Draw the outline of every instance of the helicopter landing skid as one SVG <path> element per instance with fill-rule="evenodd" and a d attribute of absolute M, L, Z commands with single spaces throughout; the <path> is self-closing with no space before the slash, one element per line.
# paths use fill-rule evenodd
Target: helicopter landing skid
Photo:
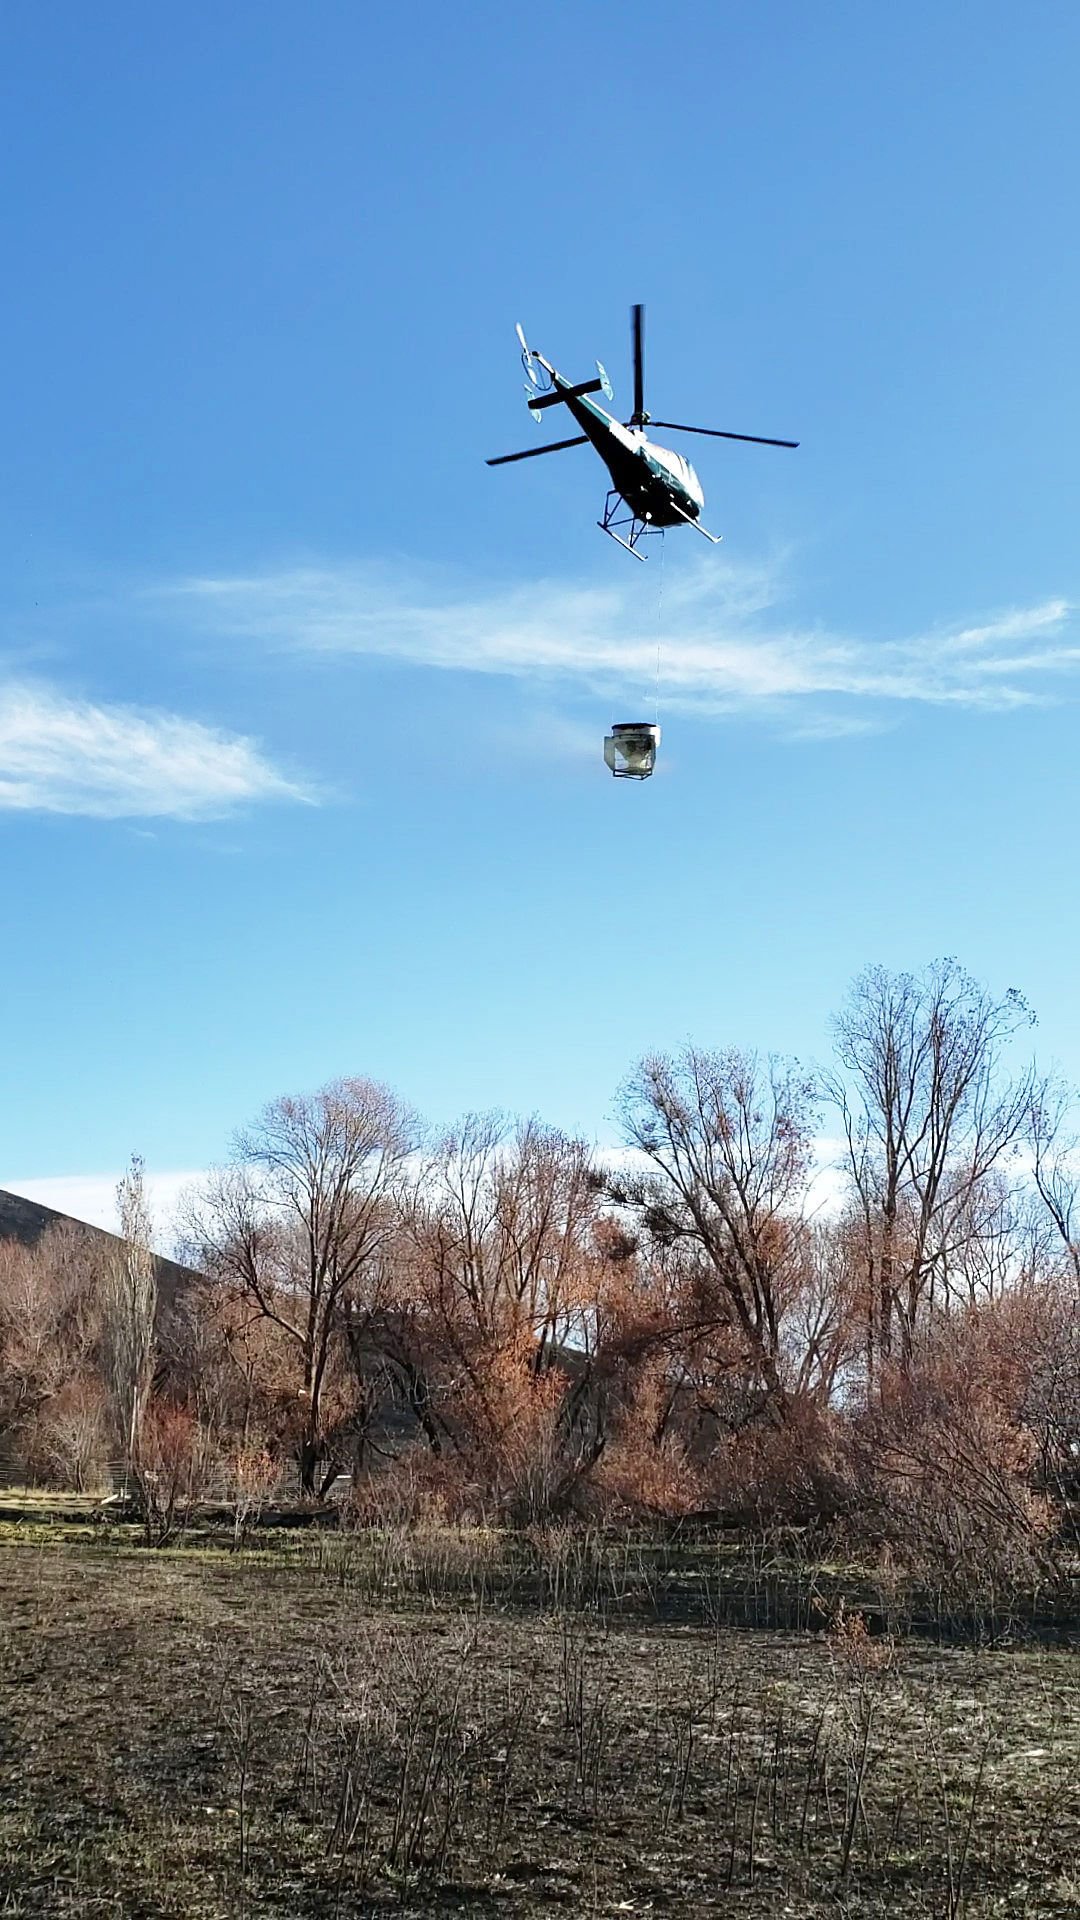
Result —
<path fill-rule="evenodd" d="M 637 551 L 639 541 L 648 533 L 662 531 L 642 520 L 626 507 L 622 497 L 616 490 L 610 490 L 607 495 L 602 519 L 596 525 L 641 562 L 647 559 L 646 554 Z M 629 529 L 625 538 L 621 529 Z"/>
<path fill-rule="evenodd" d="M 723 540 L 723 535 L 714 535 L 698 521 L 685 512 L 673 502 L 674 510 L 679 513 L 684 522 L 691 526 L 712 544 L 719 544 Z"/>

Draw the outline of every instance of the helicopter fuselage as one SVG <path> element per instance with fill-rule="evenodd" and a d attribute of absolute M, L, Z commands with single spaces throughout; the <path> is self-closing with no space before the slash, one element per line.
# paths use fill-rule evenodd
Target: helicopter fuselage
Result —
<path fill-rule="evenodd" d="M 589 397 L 574 393 L 569 382 L 537 354 L 572 417 L 603 459 L 615 488 L 637 519 L 657 528 L 697 521 L 704 506 L 704 492 L 695 470 L 683 456 L 648 440 L 643 428 L 625 426 Z"/>

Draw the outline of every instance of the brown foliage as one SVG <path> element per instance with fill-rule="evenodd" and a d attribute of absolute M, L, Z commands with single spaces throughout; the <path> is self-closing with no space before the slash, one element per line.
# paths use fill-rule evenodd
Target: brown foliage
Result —
<path fill-rule="evenodd" d="M 633 1515 L 674 1516 L 689 1513 L 702 1505 L 702 1479 L 677 1419 L 670 1367 L 664 1355 L 657 1352 L 640 1364 L 627 1386 L 597 1478 L 599 1496 L 617 1512 Z"/>
<path fill-rule="evenodd" d="M 138 1451 L 132 1470 L 147 1545 L 164 1546 L 185 1529 L 199 1503 L 207 1497 L 219 1468 L 212 1438 L 187 1409 L 166 1401 L 150 1401 L 142 1419 Z"/>
<path fill-rule="evenodd" d="M 40 1411 L 86 1375 L 93 1363 L 100 1330 L 101 1259 L 91 1237 L 72 1224 L 52 1227 L 32 1249 L 13 1241 L 0 1241 L 0 1433 L 16 1430 L 32 1421 Z"/>
<path fill-rule="evenodd" d="M 385 1350 L 423 1409 L 423 1422 L 434 1450 L 455 1460 L 462 1483 L 483 1488 L 493 1510 L 524 1521 L 563 1510 L 603 1449 L 603 1437 L 590 1391 L 595 1364 L 597 1280 L 601 1264 L 591 1236 L 597 1209 L 596 1183 L 584 1145 L 530 1121 L 510 1135 L 497 1116 L 472 1116 L 442 1139 L 418 1176 L 402 1225 L 399 1254 L 408 1297 L 408 1350 L 400 1315 Z"/>
<path fill-rule="evenodd" d="M 1014 1338 L 1016 1315 L 1009 1304 L 969 1309 L 942 1319 L 915 1343 L 903 1367 L 893 1367 L 881 1380 L 878 1398 L 861 1431 L 869 1511 L 901 1565 L 953 1596 L 960 1608 L 978 1607 L 997 1590 L 1039 1584 L 1052 1570 L 1048 1548 L 1054 1525 L 1052 1512 L 1031 1481 L 1038 1448 L 1023 1413 L 1031 1358 Z"/>

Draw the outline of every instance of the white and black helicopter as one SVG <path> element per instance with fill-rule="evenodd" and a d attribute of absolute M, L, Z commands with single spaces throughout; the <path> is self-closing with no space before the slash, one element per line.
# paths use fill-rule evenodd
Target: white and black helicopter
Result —
<path fill-rule="evenodd" d="M 713 543 L 720 541 L 699 522 L 705 496 L 696 472 L 684 456 L 650 441 L 644 429 L 650 425 L 669 430 L 788 448 L 798 447 L 798 442 L 653 420 L 644 407 L 643 342 L 643 308 L 639 303 L 631 308 L 634 408 L 630 420 L 622 424 L 589 396 L 601 391 L 610 402 L 614 396 L 606 371 L 598 361 L 596 378 L 576 384 L 567 381 L 545 357 L 529 348 L 521 325 L 516 328 L 528 383 L 525 390 L 531 414 L 539 422 L 542 410 L 563 403 L 583 432 L 578 436 L 486 461 L 489 466 L 507 464 L 592 442 L 613 479 L 599 527 L 640 560 L 647 556 L 637 550 L 643 534 L 687 523 Z"/>

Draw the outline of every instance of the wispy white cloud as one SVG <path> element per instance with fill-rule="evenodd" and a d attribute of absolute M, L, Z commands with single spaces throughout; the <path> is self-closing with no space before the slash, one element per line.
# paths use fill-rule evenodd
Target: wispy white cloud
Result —
<path fill-rule="evenodd" d="M 507 758 L 534 763 L 540 761 L 568 765 L 593 766 L 597 749 L 595 724 L 571 718 L 557 711 L 553 706 L 546 705 L 494 724 L 491 735 L 492 745 Z"/>
<path fill-rule="evenodd" d="M 818 712 L 809 710 L 796 719 L 791 719 L 785 729 L 786 737 L 793 740 L 817 741 L 856 737 L 879 732 L 883 722 L 869 714 L 825 710 Z"/>
<path fill-rule="evenodd" d="M 116 1193 L 121 1171 L 96 1174 L 40 1175 L 25 1179 L 0 1179 L 0 1187 L 83 1222 L 117 1234 L 120 1230 Z M 204 1171 L 146 1171 L 145 1190 L 151 1220 L 153 1245 L 161 1252 L 169 1252 L 174 1246 L 184 1194 L 207 1178 Z"/>
<path fill-rule="evenodd" d="M 112 1233 L 121 1231 L 116 1194 L 121 1171 L 0 1179 L 0 1188 Z M 174 1252 L 186 1222 L 188 1202 L 210 1178 L 208 1170 L 145 1170 L 145 1189 L 152 1227 L 152 1244 L 162 1253 Z M 814 1143 L 813 1168 L 805 1200 L 806 1213 L 828 1219 L 841 1211 L 846 1195 L 839 1140 L 822 1137 Z M 629 1174 L 650 1172 L 652 1163 L 638 1149 L 611 1143 L 596 1146 L 596 1160 L 610 1171 Z"/>
<path fill-rule="evenodd" d="M 17 683 L 0 687 L 0 810 L 39 811 L 107 818 L 169 817 L 188 821 L 221 817 L 243 804 L 270 799 L 303 799 L 311 796 L 273 767 L 252 740 L 171 714 L 76 700 L 41 685 Z"/>
<path fill-rule="evenodd" d="M 644 591 L 640 572 L 603 586 L 577 586 L 550 580 L 477 592 L 414 568 L 364 565 L 283 569 L 254 575 L 190 578 L 165 589 L 167 598 L 214 629 L 277 649 L 313 654 L 366 656 L 447 671 L 514 676 L 557 684 L 644 695 L 655 685 L 660 633 L 664 705 L 716 713 L 758 712 L 800 738 L 833 737 L 878 726 L 907 704 L 932 704 L 1002 712 L 1058 698 L 1080 672 L 1080 642 L 1069 603 L 1059 598 L 1000 612 L 977 623 L 880 641 L 800 626 L 783 619 L 784 580 L 782 567 L 740 568 L 710 556 L 666 585 L 660 620 L 656 594 Z"/>

